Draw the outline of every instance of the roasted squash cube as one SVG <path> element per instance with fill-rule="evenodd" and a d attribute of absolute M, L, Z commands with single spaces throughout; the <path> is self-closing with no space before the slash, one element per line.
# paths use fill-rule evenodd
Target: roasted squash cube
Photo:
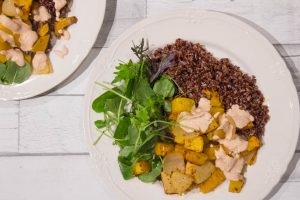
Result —
<path fill-rule="evenodd" d="M 200 153 L 192 151 L 187 151 L 185 155 L 185 159 L 190 162 L 197 165 L 201 165 L 206 162 L 206 161 L 208 158 L 208 156 L 206 154 L 202 153 Z"/>
<path fill-rule="evenodd" d="M 77 19 L 75 16 L 71 16 L 71 17 L 62 18 L 55 22 L 54 27 L 54 31 L 56 36 L 59 37 L 63 34 L 62 31 L 71 25 L 77 23 L 78 20 Z"/>
<path fill-rule="evenodd" d="M 191 162 L 187 162 L 186 167 L 186 174 L 193 176 L 195 184 L 199 184 L 203 182 L 209 178 L 212 174 L 214 172 L 215 168 L 214 164 L 209 161 L 208 161 L 203 164 L 203 165 L 200 166 L 190 163 Z"/>
<path fill-rule="evenodd" d="M 204 141 L 202 137 L 201 136 L 197 136 L 197 137 L 190 138 L 186 138 L 185 140 L 184 147 L 187 149 L 197 152 L 202 152 L 204 144 Z"/>
<path fill-rule="evenodd" d="M 159 142 L 159 144 L 158 142 L 155 146 L 155 154 L 159 156 L 164 156 L 169 153 L 173 151 L 174 151 L 174 145 L 172 144 Z"/>
<path fill-rule="evenodd" d="M 193 107 L 195 104 L 194 100 L 192 99 L 180 97 L 176 98 L 171 101 L 171 113 L 175 113 L 178 114 L 182 112 L 190 112 Z"/>
<path fill-rule="evenodd" d="M 219 148 L 219 146 L 209 146 L 211 147 L 204 148 L 204 153 L 208 156 L 208 160 L 216 160 L 215 151 L 217 151 Z"/>
<path fill-rule="evenodd" d="M 249 136 L 248 143 L 247 151 L 251 151 L 256 149 L 260 147 L 261 146 L 261 142 L 260 141 L 257 137 L 253 136 L 251 136 L 250 138 Z"/>
<path fill-rule="evenodd" d="M 203 193 L 207 193 L 212 191 L 218 186 L 223 183 L 226 179 L 226 178 L 222 171 L 218 168 L 216 168 L 212 175 L 204 182 L 200 184 L 200 191 Z"/>
<path fill-rule="evenodd" d="M 185 155 L 188 150 L 186 148 L 185 149 L 183 145 L 176 144 L 175 146 L 175 150 L 173 151 L 180 153 L 184 156 L 185 156 Z"/>
<path fill-rule="evenodd" d="M 133 171 L 134 175 L 138 175 L 146 173 L 150 171 L 150 166 L 148 161 L 142 160 L 144 161 L 139 161 L 135 163 L 134 163 L 133 167 Z"/>
<path fill-rule="evenodd" d="M 242 189 L 244 184 L 244 180 L 240 180 L 236 181 L 230 180 L 229 187 L 229 192 L 236 193 L 240 193 Z"/>

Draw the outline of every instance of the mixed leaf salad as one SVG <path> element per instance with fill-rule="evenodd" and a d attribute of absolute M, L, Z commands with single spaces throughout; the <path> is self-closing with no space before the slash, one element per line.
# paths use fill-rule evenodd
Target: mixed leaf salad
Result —
<path fill-rule="evenodd" d="M 92 107 L 95 112 L 102 114 L 103 118 L 94 122 L 100 133 L 99 137 L 94 141 L 95 146 L 104 134 L 120 147 L 118 158 L 120 170 L 125 180 L 137 177 L 143 182 L 151 183 L 161 179 L 166 194 L 182 194 L 196 187 L 203 193 L 210 192 L 229 179 L 229 192 L 239 193 L 242 189 L 245 182 L 244 174 L 247 165 L 254 165 L 257 153 L 261 145 L 260 139 L 254 135 L 247 137 L 241 134 L 241 130 L 249 130 L 254 128 L 254 119 L 248 111 L 241 109 L 237 104 L 226 110 L 217 91 L 209 88 L 202 90 L 202 96 L 197 104 L 194 99 L 188 98 L 188 91 L 183 91 L 173 79 L 165 73 L 165 70 L 173 64 L 175 55 L 171 54 L 164 57 L 158 67 L 154 67 L 148 51 L 148 46 L 143 39 L 139 45 L 133 45 L 132 50 L 137 57 L 139 61 L 130 60 L 126 63 L 120 63 L 116 68 L 115 77 L 110 84 L 96 83 L 106 91 L 93 101 Z"/>
<path fill-rule="evenodd" d="M 100 139 L 104 135 L 111 137 L 120 148 L 118 160 L 121 172 L 126 180 L 138 175 L 139 179 L 145 182 L 154 182 L 160 175 L 162 168 L 162 161 L 160 157 L 154 154 L 154 150 L 155 146 L 158 141 L 168 141 L 172 139 L 168 133 L 168 129 L 172 124 L 168 119 L 167 113 L 171 111 L 170 98 L 174 96 L 177 90 L 176 84 L 166 75 L 161 76 L 151 82 L 151 71 L 150 67 L 151 63 L 146 53 L 147 48 L 143 39 L 141 44 L 132 48 L 138 59 L 138 63 L 131 60 L 127 63 L 122 63 L 116 67 L 115 78 L 111 83 L 112 87 L 98 83 L 96 83 L 108 91 L 99 96 L 94 102 L 92 106 L 95 112 L 104 114 L 104 119 L 95 122 L 96 127 L 101 130 L 101 134 L 95 142 L 95 145 Z M 139 168 L 147 168 L 147 173 L 141 173 L 143 170 Z M 134 167 L 135 164 L 141 167 Z"/>

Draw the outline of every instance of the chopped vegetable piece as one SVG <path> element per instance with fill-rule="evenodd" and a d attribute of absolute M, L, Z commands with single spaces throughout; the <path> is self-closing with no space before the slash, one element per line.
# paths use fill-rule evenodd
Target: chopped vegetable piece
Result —
<path fill-rule="evenodd" d="M 185 155 L 188 150 L 186 148 L 185 149 L 183 145 L 176 144 L 175 146 L 175 150 L 173 151 L 180 153 L 184 156 L 185 156 Z"/>
<path fill-rule="evenodd" d="M 248 143 L 247 151 L 251 151 L 260 147 L 261 143 L 259 139 L 257 137 L 253 136 L 251 136 L 250 138 L 249 136 Z"/>
<path fill-rule="evenodd" d="M 175 188 L 172 186 L 171 181 L 171 175 L 169 175 L 164 172 L 162 172 L 161 175 L 161 177 L 164 189 L 166 194 L 175 194 L 176 192 Z"/>
<path fill-rule="evenodd" d="M 208 158 L 208 156 L 206 154 L 202 153 L 195 152 L 193 151 L 187 151 L 185 155 L 185 159 L 190 162 L 197 165 L 202 165 Z"/>
<path fill-rule="evenodd" d="M 213 131 L 219 127 L 219 125 L 215 119 L 212 119 L 211 123 L 209 125 L 207 131 L 206 129 L 206 133 Z"/>
<path fill-rule="evenodd" d="M 229 188 L 229 192 L 236 193 L 240 193 L 242 189 L 244 184 L 244 180 L 235 181 L 231 180 L 230 179 Z"/>
<path fill-rule="evenodd" d="M 8 42 L 0 41 L 0 51 L 4 50 L 8 50 L 12 48 L 11 47 L 9 43 Z"/>
<path fill-rule="evenodd" d="M 173 151 L 174 151 L 174 146 L 173 144 L 163 143 L 160 142 L 156 144 L 155 147 L 155 154 L 159 156 L 165 156 L 169 153 Z"/>
<path fill-rule="evenodd" d="M 143 161 L 136 162 L 133 166 L 133 171 L 134 175 L 138 175 L 146 173 L 150 171 L 150 166 L 148 161 L 143 160 Z"/>
<path fill-rule="evenodd" d="M 34 68 L 33 69 L 33 74 L 47 74 L 52 73 L 53 69 L 52 71 L 52 66 L 49 60 L 49 58 L 47 58 L 46 64 L 45 66 L 41 66 Z"/>
<path fill-rule="evenodd" d="M 43 24 L 39 27 L 37 31 L 40 37 L 41 36 L 45 36 L 49 31 L 49 25 L 50 24 L 47 23 Z"/>
<path fill-rule="evenodd" d="M 176 98 L 171 101 L 172 112 L 170 113 L 174 113 L 178 114 L 182 112 L 190 112 L 193 107 L 195 104 L 194 100 L 192 99 L 180 97 Z"/>
<path fill-rule="evenodd" d="M 256 163 L 257 155 L 258 150 L 256 150 L 252 151 L 247 157 L 246 160 L 246 164 L 251 166 L 255 164 Z"/>
<path fill-rule="evenodd" d="M 211 97 L 210 102 L 212 107 L 222 107 L 222 105 L 219 95 L 216 91 L 212 91 L 211 93 Z"/>
<path fill-rule="evenodd" d="M 218 116 L 219 116 L 225 112 L 223 107 L 211 107 L 211 108 L 210 112 L 212 116 L 215 116 L 216 113 L 220 113 L 219 114 Z"/>
<path fill-rule="evenodd" d="M 44 36 L 43 36 L 38 39 L 34 45 L 32 49 L 32 52 L 45 52 L 48 46 L 48 44 L 50 39 L 50 35 L 49 34 Z"/>
<path fill-rule="evenodd" d="M 174 140 L 177 144 L 184 144 L 185 142 L 185 136 L 176 136 L 175 135 Z"/>
<path fill-rule="evenodd" d="M 209 146 L 211 147 L 204 148 L 204 153 L 208 156 L 208 160 L 216 160 L 215 151 L 217 151 L 219 148 L 219 146 Z"/>
<path fill-rule="evenodd" d="M 197 136 L 197 137 L 190 138 L 186 138 L 184 145 L 185 148 L 190 150 L 198 152 L 202 152 L 204 144 L 204 141 L 202 137 L 201 136 Z"/>
<path fill-rule="evenodd" d="M 191 163 L 189 162 L 187 162 L 186 167 L 186 174 L 193 176 L 195 184 L 199 184 L 207 180 L 212 174 L 215 170 L 215 167 L 213 163 L 209 161 L 208 161 L 203 164 L 204 165 L 199 166 Z"/>
<path fill-rule="evenodd" d="M 62 31 L 69 26 L 75 23 L 77 23 L 77 18 L 75 16 L 71 16 L 71 17 L 62 18 L 55 22 L 54 27 L 54 31 L 56 36 L 60 37 L 63 34 Z"/>
<path fill-rule="evenodd" d="M 5 63 L 7 60 L 5 55 L 1 54 L 0 55 L 0 63 Z"/>
<path fill-rule="evenodd" d="M 193 179 L 190 175 L 186 175 L 186 174 L 176 171 L 172 173 L 170 181 L 172 186 L 177 194 L 182 194 L 186 191 L 191 187 L 193 183 Z"/>
<path fill-rule="evenodd" d="M 163 160 L 163 171 L 168 174 L 172 174 L 170 173 L 177 171 L 184 173 L 185 169 L 185 166 L 184 157 L 181 153 L 175 152 L 173 152 L 166 155 Z"/>
<path fill-rule="evenodd" d="M 30 10 L 33 0 L 14 0 L 14 3 L 19 7 L 24 7 L 27 11 L 31 11 Z"/>
<path fill-rule="evenodd" d="M 226 179 L 225 175 L 223 173 L 219 168 L 216 168 L 215 170 L 209 178 L 204 182 L 200 184 L 200 191 L 204 193 L 208 193 L 212 191 L 218 186 L 223 183 Z"/>
<path fill-rule="evenodd" d="M 183 129 L 178 126 L 173 126 L 171 130 L 172 134 L 175 136 L 186 136 L 187 134 Z"/>

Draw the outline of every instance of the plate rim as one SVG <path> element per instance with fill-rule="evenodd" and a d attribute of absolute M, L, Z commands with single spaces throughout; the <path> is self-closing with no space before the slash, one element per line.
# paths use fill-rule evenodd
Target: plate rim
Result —
<path fill-rule="evenodd" d="M 291 71 L 282 57 L 264 33 L 261 32 L 250 24 L 240 18 L 236 17 L 233 13 L 222 12 L 220 11 L 210 10 L 195 8 L 190 8 L 185 10 L 181 9 L 173 10 L 166 13 L 148 17 L 135 24 L 129 28 L 118 37 L 107 50 L 103 55 L 99 55 L 91 64 L 94 68 L 91 73 L 92 75 L 89 80 L 84 101 L 84 120 L 84 129 L 85 139 L 87 143 L 89 152 L 94 165 L 97 165 L 96 155 L 98 152 L 96 148 L 92 144 L 91 136 L 90 131 L 90 111 L 92 111 L 91 106 L 94 82 L 99 75 L 100 77 L 100 73 L 96 74 L 99 70 L 96 66 L 100 61 L 103 61 L 104 57 L 108 57 L 118 46 L 121 42 L 133 33 L 139 29 L 139 27 L 152 22 L 156 22 L 160 19 L 166 19 L 166 18 L 183 14 L 190 12 L 211 13 L 219 15 L 223 15 L 229 19 L 234 20 L 243 25 L 248 30 L 250 30 L 267 43 L 269 47 L 267 47 L 280 58 L 280 62 L 284 65 L 284 70 L 286 70 L 286 76 L 290 82 L 290 86 L 291 96 L 295 102 L 295 112 L 297 124 L 294 125 L 293 129 L 295 132 L 295 139 L 293 144 L 290 144 L 289 153 L 285 163 L 282 166 L 280 171 L 272 183 L 272 187 L 270 187 L 266 190 L 264 190 L 262 198 L 266 198 L 273 193 L 273 189 L 276 187 L 287 170 L 294 156 L 295 150 L 296 150 L 299 137 L 300 122 L 299 121 L 299 99 L 296 87 L 292 77 Z M 103 189 L 108 191 L 109 187 L 105 184 L 102 184 Z M 105 72 L 108 67 L 107 65 L 102 69 L 101 73 Z M 123 193 L 124 196 L 127 195 Z M 100 180 L 101 182 L 104 180 Z"/>
<path fill-rule="evenodd" d="M 84 61 L 93 48 L 104 22 L 105 12 L 106 10 L 107 0 L 98 0 L 100 5 L 98 10 L 100 14 L 99 13 L 99 17 L 98 24 L 97 28 L 95 32 L 98 33 L 93 36 L 93 37 L 89 42 L 87 51 L 81 54 L 82 58 L 80 62 L 79 62 L 77 66 L 69 70 L 68 74 L 60 80 L 54 84 L 43 88 L 44 89 L 37 89 L 31 91 L 33 92 L 22 94 L 21 96 L 20 94 L 13 96 L 6 97 L 4 96 L 0 96 L 0 101 L 10 101 L 23 100 L 33 98 L 46 93 L 50 91 L 61 84 L 69 78 L 77 71 Z M 9 85 L 5 86 L 4 84 L 5 87 L 9 87 Z M 19 84 L 22 85 L 23 83 Z"/>

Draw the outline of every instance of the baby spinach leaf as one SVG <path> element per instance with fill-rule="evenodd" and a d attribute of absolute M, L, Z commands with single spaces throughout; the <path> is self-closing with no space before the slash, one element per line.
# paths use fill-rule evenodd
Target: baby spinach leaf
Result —
<path fill-rule="evenodd" d="M 105 104 L 107 99 L 112 99 L 118 96 L 114 93 L 110 91 L 108 91 L 104 93 L 94 100 L 92 104 L 92 107 L 95 112 L 100 113 L 105 111 Z M 113 89 L 115 89 L 114 87 Z"/>
<path fill-rule="evenodd" d="M 143 174 L 138 177 L 142 182 L 149 183 L 154 182 L 156 181 L 158 176 L 160 176 L 162 169 L 162 164 L 160 160 L 158 159 L 156 159 L 152 161 L 151 166 L 151 171 L 147 173 Z"/>
<path fill-rule="evenodd" d="M 22 67 L 18 67 L 16 71 L 16 73 L 14 81 L 16 83 L 22 83 L 28 79 L 31 75 L 32 74 L 32 70 L 31 66 L 27 63 Z"/>
<path fill-rule="evenodd" d="M 102 120 L 99 120 L 95 121 L 95 126 L 99 129 L 104 128 L 106 125 L 106 121 Z"/>
<path fill-rule="evenodd" d="M 117 139 L 117 144 L 121 145 L 119 146 L 124 146 L 128 145 L 129 141 L 128 140 L 128 129 L 131 124 L 130 119 L 129 117 L 122 117 L 119 122 L 117 126 L 114 134 L 114 138 Z"/>
<path fill-rule="evenodd" d="M 120 150 L 119 153 L 119 157 L 123 159 L 125 159 L 130 162 L 132 156 L 134 152 L 134 148 L 135 150 L 134 146 L 126 146 Z"/>
<path fill-rule="evenodd" d="M 175 93 L 176 89 L 176 87 L 172 80 L 171 80 L 166 76 L 162 76 L 159 80 L 155 82 L 153 89 L 156 94 L 160 95 L 165 98 L 168 97 L 173 97 Z"/>
<path fill-rule="evenodd" d="M 131 124 L 128 128 L 129 139 L 129 143 L 133 145 L 133 143 L 134 145 L 138 137 L 138 132 L 139 132 L 137 128 Z"/>
<path fill-rule="evenodd" d="M 6 64 L 7 68 L 5 73 L 3 77 L 2 78 L 2 82 L 5 84 L 12 84 L 14 81 L 16 74 L 16 72 L 19 67 L 16 63 L 11 61 L 7 61 Z"/>
<path fill-rule="evenodd" d="M 128 180 L 134 177 L 133 170 L 133 169 L 132 165 L 128 165 L 126 162 L 125 164 L 123 160 L 119 158 L 118 163 L 119 163 L 119 167 L 123 177 L 126 180 Z"/>
<path fill-rule="evenodd" d="M 151 87 L 150 86 L 149 82 L 146 79 L 142 78 L 141 78 L 138 83 L 137 83 L 135 88 L 134 99 L 139 103 L 142 105 L 146 103 L 148 99 L 155 95 L 155 94 Z"/>
<path fill-rule="evenodd" d="M 105 103 L 104 110 L 105 112 L 109 112 L 107 111 L 114 113 L 116 115 L 118 114 L 119 108 L 121 102 L 121 98 L 118 96 L 114 97 L 116 98 L 107 99 Z M 122 106 L 121 106 L 122 108 L 124 107 Z"/>
<path fill-rule="evenodd" d="M 2 77 L 5 75 L 6 71 L 7 68 L 5 64 L 1 63 L 0 64 L 0 83 L 2 83 Z"/>

